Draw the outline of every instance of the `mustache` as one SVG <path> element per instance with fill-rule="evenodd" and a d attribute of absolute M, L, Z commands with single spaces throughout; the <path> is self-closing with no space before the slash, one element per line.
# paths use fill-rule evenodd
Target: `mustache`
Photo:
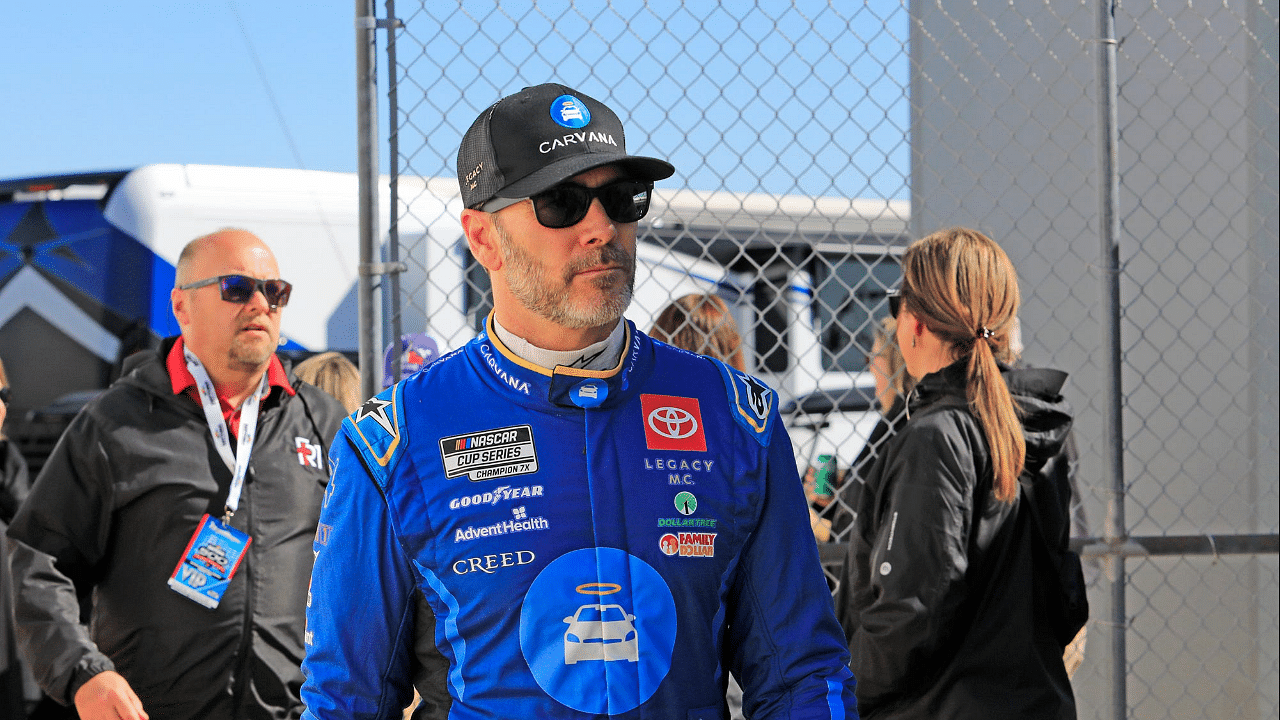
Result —
<path fill-rule="evenodd" d="M 586 270 L 604 265 L 618 266 L 627 273 L 631 273 L 635 262 L 635 258 L 619 246 L 613 243 L 608 243 L 592 253 L 580 256 L 569 262 L 564 271 L 564 280 L 567 285 L 575 275 Z"/>

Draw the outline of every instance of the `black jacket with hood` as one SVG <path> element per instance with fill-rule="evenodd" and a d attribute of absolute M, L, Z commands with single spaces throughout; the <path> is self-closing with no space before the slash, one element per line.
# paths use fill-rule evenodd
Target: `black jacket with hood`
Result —
<path fill-rule="evenodd" d="M 1027 445 L 1027 466 L 1020 480 L 1033 485 L 1037 518 L 1031 518 L 1023 489 L 1012 504 L 993 498 L 993 471 L 987 441 L 965 398 L 965 360 L 923 378 L 909 402 L 909 421 L 889 442 L 872 467 L 861 495 L 836 607 L 849 640 L 862 718 L 993 718 L 1075 718 L 1074 698 L 1062 660 L 1064 642 L 1053 612 L 1056 576 L 1036 540 L 1036 521 L 1054 546 L 1065 551 L 1069 528 L 1069 459 L 1062 449 L 1071 429 L 1071 413 L 1060 392 L 1067 375 L 1056 370 L 1001 370 L 1019 409 Z"/>
<path fill-rule="evenodd" d="M 80 412 L 62 436 L 9 529 L 18 638 L 44 691 L 68 705 L 81 685 L 98 672 L 115 669 L 128 680 L 153 720 L 212 718 L 287 718 L 299 716 L 304 616 L 317 520 L 328 478 L 327 451 L 345 413 L 337 400 L 289 375 L 296 396 L 274 386 L 262 404 L 256 438 L 234 525 L 253 537 L 247 553 L 216 610 L 207 609 L 171 590 L 167 584 L 203 514 L 222 515 L 232 474 L 214 447 L 201 407 L 186 394 L 174 395 L 164 361 L 175 340 L 169 339 L 156 351 L 132 356 L 122 377 Z M 79 598 L 93 592 L 88 628 L 81 623 Z"/>
<path fill-rule="evenodd" d="M 8 544 L 3 534 L 18 508 L 25 499 L 30 489 L 28 468 L 15 443 L 0 435 L 0 718 L 20 718 L 26 716 L 24 680 L 24 667 L 20 661 L 11 623 L 11 583 L 5 556 Z"/>

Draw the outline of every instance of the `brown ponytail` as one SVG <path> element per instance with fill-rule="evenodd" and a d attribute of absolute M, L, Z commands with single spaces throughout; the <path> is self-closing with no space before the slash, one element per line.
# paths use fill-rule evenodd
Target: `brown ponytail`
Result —
<path fill-rule="evenodd" d="M 903 257 L 903 298 L 907 308 L 935 334 L 952 347 L 953 359 L 968 358 L 966 391 L 969 407 L 983 429 L 989 447 L 994 473 L 994 497 L 1011 503 L 1017 495 L 1017 480 L 1025 463 L 1025 441 L 1013 400 L 996 364 L 996 356 L 1008 357 L 1020 299 L 1014 267 L 1004 252 L 993 240 L 976 230 L 954 228 L 929 235 L 910 246 Z"/>

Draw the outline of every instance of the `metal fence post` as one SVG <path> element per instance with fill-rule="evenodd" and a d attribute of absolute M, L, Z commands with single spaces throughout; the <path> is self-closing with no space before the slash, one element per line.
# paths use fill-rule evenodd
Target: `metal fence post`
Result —
<path fill-rule="evenodd" d="M 398 220 L 399 198 L 399 115 L 396 48 L 396 31 L 397 25 L 394 0 L 386 0 L 387 30 L 389 145 L 390 213 L 388 235 L 388 264 L 394 269 L 387 275 L 388 291 L 385 297 L 390 324 L 391 342 L 396 348 L 403 333 L 400 305 L 400 249 Z M 393 361 L 390 380 L 398 383 L 402 378 L 402 362 Z"/>
<path fill-rule="evenodd" d="M 1124 510 L 1125 497 L 1120 338 L 1119 247 L 1120 224 L 1117 201 L 1119 191 L 1118 160 L 1118 126 L 1116 73 L 1117 47 L 1112 0 L 1099 0 L 1097 6 L 1097 58 L 1098 184 L 1102 317 L 1102 343 L 1105 372 L 1105 432 L 1103 445 L 1104 467 L 1109 474 L 1110 490 L 1103 537 L 1112 550 L 1104 560 L 1110 591 L 1110 686 L 1114 719 L 1125 719 L 1127 710 L 1126 663 L 1125 557 L 1115 551 L 1128 538 Z"/>
<path fill-rule="evenodd" d="M 373 296 L 375 252 L 378 235 L 377 224 L 378 198 L 377 186 L 378 170 L 378 154 L 376 124 L 377 97 L 376 84 L 376 22 L 373 0 L 355 0 L 356 68 L 358 133 L 359 256 L 360 268 L 358 280 L 359 358 L 362 397 L 371 397 L 379 391 L 377 350 L 380 326 L 378 308 Z"/>

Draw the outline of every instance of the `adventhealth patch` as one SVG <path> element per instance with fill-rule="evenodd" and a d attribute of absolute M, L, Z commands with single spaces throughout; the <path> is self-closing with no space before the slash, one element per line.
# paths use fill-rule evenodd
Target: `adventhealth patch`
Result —
<path fill-rule="evenodd" d="M 530 425 L 520 425 L 440 438 L 440 450 L 446 477 L 451 478 L 467 475 L 472 482 L 538 472 L 538 462 Z"/>
<path fill-rule="evenodd" d="M 237 529 L 226 525 L 219 519 L 205 513 L 167 585 L 174 591 L 211 610 L 217 607 L 252 540 L 248 535 Z"/>

